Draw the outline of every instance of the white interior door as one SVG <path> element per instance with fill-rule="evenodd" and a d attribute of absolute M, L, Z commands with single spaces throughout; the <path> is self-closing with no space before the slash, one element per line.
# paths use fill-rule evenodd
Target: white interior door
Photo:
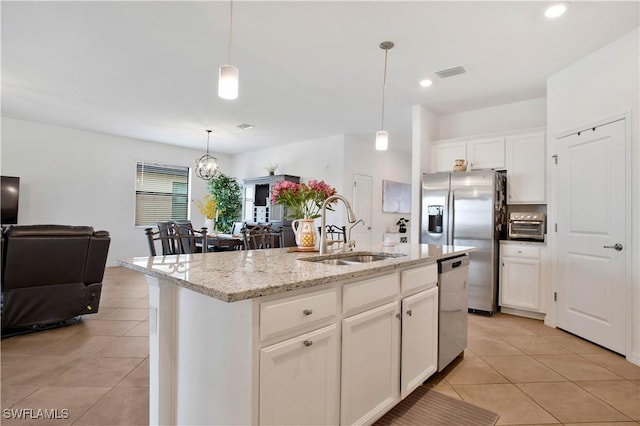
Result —
<path fill-rule="evenodd" d="M 353 181 L 353 208 L 357 218 L 363 220 L 365 224 L 359 224 L 353 228 L 351 236 L 356 242 L 357 246 L 368 246 L 371 244 L 372 200 L 372 177 L 366 175 L 354 174 Z"/>
<path fill-rule="evenodd" d="M 627 241 L 626 212 L 628 208 L 626 201 L 626 165 L 625 152 L 626 142 L 625 119 L 567 136 L 558 140 L 558 168 L 557 209 L 558 213 L 557 300 L 557 323 L 559 327 L 617 352 L 625 355 L 626 296 L 626 259 Z"/>

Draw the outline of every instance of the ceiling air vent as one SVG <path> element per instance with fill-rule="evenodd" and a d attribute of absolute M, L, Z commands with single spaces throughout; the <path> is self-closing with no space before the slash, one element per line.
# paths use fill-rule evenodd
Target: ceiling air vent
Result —
<path fill-rule="evenodd" d="M 247 123 L 243 123 L 236 126 L 242 130 L 248 130 L 253 128 L 256 127 L 252 125 Z"/>
<path fill-rule="evenodd" d="M 434 73 L 441 78 L 446 78 L 465 73 L 467 71 L 461 66 L 458 66 L 436 72 Z"/>

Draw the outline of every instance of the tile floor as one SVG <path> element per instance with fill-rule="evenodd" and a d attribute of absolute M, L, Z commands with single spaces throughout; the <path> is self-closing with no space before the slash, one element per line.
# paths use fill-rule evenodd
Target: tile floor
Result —
<path fill-rule="evenodd" d="M 1 393 L 2 413 L 0 421 L 3 425 L 65 425 L 148 425 L 148 332 L 147 285 L 142 275 L 123 268 L 107 268 L 99 313 L 85 316 L 81 323 L 60 329 L 3 339 L 1 343 Z M 544 326 L 540 321 L 500 314 L 491 317 L 469 315 L 469 343 L 464 357 L 457 360 L 443 372 L 431 378 L 426 385 L 449 395 L 499 413 L 499 425 L 539 425 L 543 424 L 640 426 L 640 369 L 617 355 L 565 332 Z M 68 418 L 48 421 L 42 419 L 24 420 L 11 419 L 6 409 L 34 409 L 58 409 L 59 417 L 64 417 L 63 409 L 68 409 Z"/>

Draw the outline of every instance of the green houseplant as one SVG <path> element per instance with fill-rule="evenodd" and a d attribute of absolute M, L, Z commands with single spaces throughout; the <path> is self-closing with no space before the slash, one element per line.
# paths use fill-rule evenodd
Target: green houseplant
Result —
<path fill-rule="evenodd" d="M 216 222 L 216 230 L 220 232 L 226 233 L 230 231 L 235 221 L 240 219 L 242 207 L 242 188 L 236 179 L 221 173 L 219 175 L 210 180 L 208 184 L 209 188 L 209 193 L 213 195 L 217 202 L 218 218 Z"/>

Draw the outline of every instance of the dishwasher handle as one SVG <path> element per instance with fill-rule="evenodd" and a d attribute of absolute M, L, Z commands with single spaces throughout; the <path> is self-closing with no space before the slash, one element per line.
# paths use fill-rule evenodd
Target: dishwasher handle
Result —
<path fill-rule="evenodd" d="M 458 268 L 468 266 L 469 262 L 469 256 L 467 255 L 460 256 L 446 259 L 438 262 L 438 269 L 440 274 L 448 272 Z"/>

